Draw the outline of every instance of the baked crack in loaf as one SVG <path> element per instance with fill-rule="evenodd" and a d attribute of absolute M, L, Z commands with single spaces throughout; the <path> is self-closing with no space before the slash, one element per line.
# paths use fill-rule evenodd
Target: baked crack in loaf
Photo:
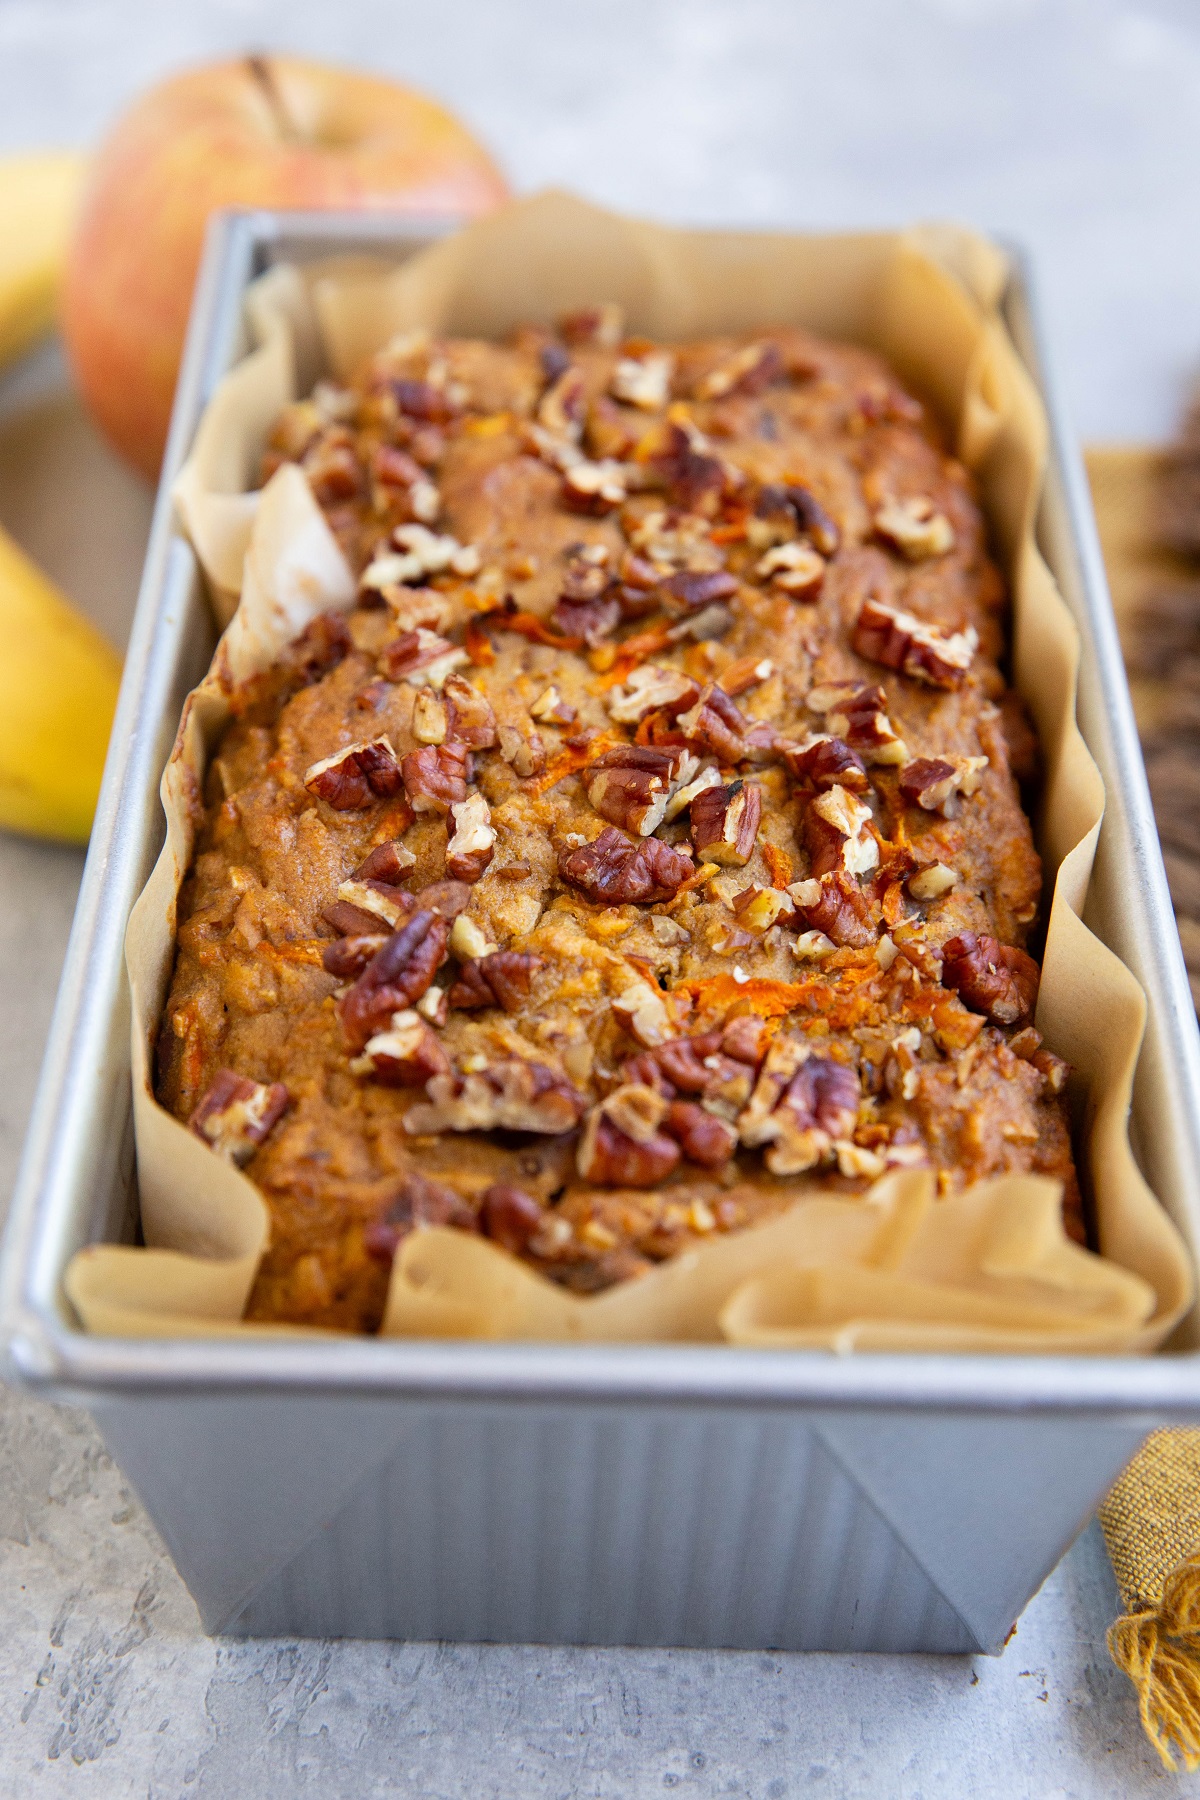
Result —
<path fill-rule="evenodd" d="M 1025 947 L 1039 915 L 1040 868 L 1017 785 L 1035 777 L 1035 738 L 1002 674 L 1006 598 L 969 480 L 922 409 L 877 356 L 792 329 L 668 346 L 626 336 L 610 307 L 499 344 L 395 339 L 347 389 L 324 383 L 278 419 L 261 473 L 298 462 L 360 582 L 355 610 L 319 617 L 268 674 L 242 687 L 209 774 L 194 863 L 180 899 L 177 962 L 158 1042 L 158 1097 L 262 1190 L 272 1233 L 246 1316 L 363 1331 L 378 1328 L 397 1242 L 420 1223 L 481 1233 L 577 1293 L 603 1290 L 696 1242 L 775 1215 L 816 1177 L 834 1193 L 859 1193 L 891 1167 L 932 1164 L 943 1193 L 1001 1171 L 1042 1171 L 1063 1181 L 1068 1228 L 1082 1236 L 1062 1088 L 1066 1070 L 1031 1025 L 1039 968 Z"/>

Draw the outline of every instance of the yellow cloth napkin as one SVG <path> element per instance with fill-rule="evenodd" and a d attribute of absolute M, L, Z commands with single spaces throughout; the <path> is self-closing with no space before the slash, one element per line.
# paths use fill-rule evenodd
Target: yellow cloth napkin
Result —
<path fill-rule="evenodd" d="M 1125 1611 L 1109 1630 L 1108 1645 L 1114 1660 L 1136 1685 L 1143 1727 L 1167 1768 L 1200 1769 L 1200 1429 L 1181 1428 L 1155 1431 L 1114 1486 L 1099 1515 Z M 1152 585 L 1196 576 L 1196 570 L 1175 557 L 1158 539 L 1154 515 L 1165 463 L 1160 451 L 1132 446 L 1096 448 L 1086 454 L 1094 505 L 1118 622 L 1131 641 L 1138 604 Z M 1135 706 L 1141 725 L 1154 729 L 1156 685 L 1133 680 Z"/>

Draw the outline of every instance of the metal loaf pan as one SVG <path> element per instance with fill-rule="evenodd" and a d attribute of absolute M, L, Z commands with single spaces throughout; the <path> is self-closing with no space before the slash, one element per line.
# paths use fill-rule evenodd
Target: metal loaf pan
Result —
<path fill-rule="evenodd" d="M 754 1352 L 702 1345 L 574 1346 L 326 1339 L 119 1341 L 82 1334 L 60 1291 L 64 1265 L 84 1242 L 134 1236 L 136 1219 L 123 928 L 163 837 L 157 786 L 186 692 L 208 666 L 214 633 L 194 558 L 173 519 L 169 489 L 214 384 L 245 349 L 242 291 L 270 263 L 349 252 L 406 255 L 438 232 L 384 216 L 232 214 L 215 222 L 203 266 L 103 791 L 5 1249 L 2 1318 L 13 1373 L 27 1384 L 86 1405 L 164 1536 L 211 1632 L 847 1650 L 993 1651 L 1148 1429 L 1200 1414 L 1200 1371 L 1186 1327 L 1171 1352 L 1147 1359 L 866 1356 Z M 1200 1242 L 1200 1045 L 1172 916 L 1082 469 L 1043 363 L 1027 269 L 1018 254 L 1006 303 L 1011 333 L 1045 399 L 1054 433 L 1040 535 L 1083 638 L 1080 720 L 1109 792 L 1092 895 L 1123 898 L 1108 938 L 1145 984 L 1151 1015 L 1135 1100 L 1134 1137 L 1149 1178 L 1194 1247 Z M 1138 1135 L 1151 1100 L 1172 1131 Z"/>

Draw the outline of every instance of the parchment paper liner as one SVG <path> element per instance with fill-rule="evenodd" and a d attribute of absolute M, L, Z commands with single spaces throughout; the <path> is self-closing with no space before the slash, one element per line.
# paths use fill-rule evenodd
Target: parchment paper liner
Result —
<path fill-rule="evenodd" d="M 1147 1350 L 1160 1343 L 1191 1301 L 1191 1275 L 1182 1242 L 1135 1167 L 1126 1122 L 1145 1005 L 1136 980 L 1080 920 L 1104 800 L 1100 776 L 1074 724 L 1077 633 L 1032 537 L 1045 457 L 1045 416 L 997 312 L 1006 266 L 993 245 L 956 227 L 833 238 L 671 231 L 603 213 L 553 193 L 514 206 L 392 271 L 272 272 L 252 288 L 246 309 L 257 348 L 222 383 L 205 416 L 175 496 L 226 630 L 209 676 L 189 698 L 161 791 L 169 829 L 163 853 L 131 917 L 126 946 L 133 1001 L 134 1104 L 145 1250 L 97 1245 L 73 1258 L 65 1284 L 88 1329 L 125 1335 L 263 1332 L 240 1321 L 268 1232 L 267 1209 L 250 1180 L 215 1156 L 152 1099 L 149 1049 L 172 969 L 176 897 L 191 856 L 195 796 L 227 714 L 228 685 L 265 666 L 317 610 L 353 602 L 351 576 L 298 470 L 285 466 L 259 495 L 248 492 L 269 423 L 323 364 L 341 378 L 396 332 L 422 326 L 444 333 L 490 336 L 606 298 L 623 304 L 631 330 L 666 338 L 792 321 L 877 348 L 956 430 L 958 456 L 974 471 L 1014 597 L 1013 672 L 1037 722 L 1047 766 L 1039 846 L 1055 883 L 1037 1021 L 1052 1046 L 1073 1063 L 1086 1098 L 1085 1140 L 1102 1257 L 1077 1249 L 1062 1233 L 1056 1184 L 1036 1177 L 1001 1177 L 940 1201 L 926 1171 L 887 1175 L 860 1199 L 833 1198 L 811 1179 L 796 1183 L 797 1202 L 776 1220 L 689 1251 L 640 1280 L 589 1298 L 573 1297 L 483 1240 L 439 1228 L 413 1234 L 396 1255 L 384 1334 L 562 1339 L 719 1339 L 758 1346 L 961 1351 Z"/>

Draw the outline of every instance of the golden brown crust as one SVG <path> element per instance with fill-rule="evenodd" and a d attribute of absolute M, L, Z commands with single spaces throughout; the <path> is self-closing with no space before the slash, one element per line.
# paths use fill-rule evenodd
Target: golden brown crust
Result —
<path fill-rule="evenodd" d="M 881 361 L 863 351 L 783 330 L 669 348 L 522 331 L 510 346 L 416 342 L 376 357 L 350 391 L 321 390 L 281 418 L 263 470 L 298 459 L 363 583 L 362 603 L 345 621 L 319 620 L 271 673 L 242 692 L 208 778 L 204 826 L 181 902 L 177 965 L 159 1039 L 159 1098 L 187 1120 L 222 1069 L 288 1090 L 287 1115 L 237 1152 L 268 1201 L 273 1229 L 249 1315 L 370 1331 L 379 1323 L 394 1243 L 420 1220 L 477 1228 L 581 1292 L 610 1284 L 714 1231 L 736 1229 L 787 1204 L 800 1172 L 852 1193 L 890 1165 L 932 1162 L 945 1189 L 1008 1169 L 1061 1177 L 1078 1223 L 1060 1066 L 1029 1024 L 1040 870 L 1008 757 L 1013 743 L 1027 778 L 1032 740 L 1002 674 L 1005 597 L 967 476 Z"/>

